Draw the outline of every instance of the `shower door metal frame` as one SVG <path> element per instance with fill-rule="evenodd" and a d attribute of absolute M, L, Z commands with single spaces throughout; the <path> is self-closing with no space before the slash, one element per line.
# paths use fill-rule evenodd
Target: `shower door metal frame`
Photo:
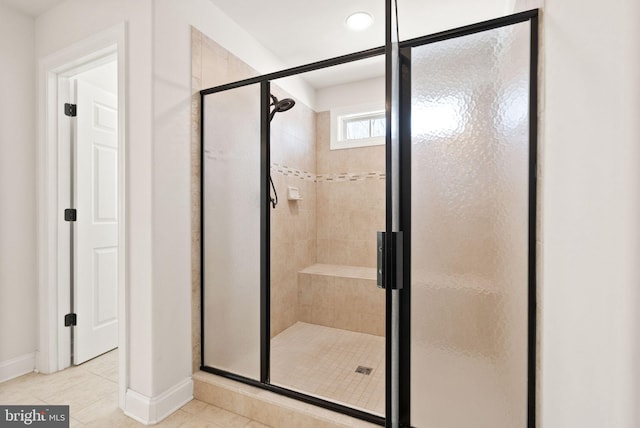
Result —
<path fill-rule="evenodd" d="M 201 262 L 201 318 L 200 322 L 201 332 L 201 370 L 267 390 L 314 405 L 383 426 L 385 425 L 385 418 L 331 401 L 275 385 L 270 383 L 270 217 L 270 189 L 269 184 L 270 162 L 270 123 L 269 119 L 270 83 L 274 80 L 377 56 L 385 55 L 385 46 L 379 47 L 288 69 L 206 89 L 200 91 L 200 112 L 201 130 L 200 153 L 201 170 L 200 179 L 201 192 L 200 196 L 201 242 L 204 242 L 204 178 L 205 104 L 205 96 L 254 84 L 260 84 L 260 100 L 261 118 L 260 135 L 261 167 L 260 198 L 262 202 L 260 220 L 261 227 L 260 260 L 261 271 L 260 280 L 260 381 L 227 371 L 204 365 L 204 334 L 206 327 L 204 322 L 205 268 L 204 245 L 201 244 L 200 256 Z"/>
<path fill-rule="evenodd" d="M 411 344 L 411 183 L 411 49 L 416 47 L 530 21 L 529 88 L 529 98 L 528 115 L 529 122 L 528 221 L 528 242 L 527 319 L 528 329 L 527 336 L 527 428 L 536 428 L 536 422 L 537 296 L 536 256 L 537 212 L 538 90 L 538 9 L 527 11 L 434 34 L 399 42 L 400 80 L 400 96 L 399 105 L 400 115 L 400 187 L 398 192 L 400 200 L 400 229 L 403 233 L 402 254 L 403 288 L 399 290 L 400 301 L 399 372 L 399 426 L 404 427 L 411 427 L 410 390 Z M 387 195 L 387 204 L 391 203 L 391 195 Z"/>
<path fill-rule="evenodd" d="M 401 365 L 400 340 L 402 334 L 400 318 L 402 313 L 400 305 L 404 279 L 403 272 L 402 235 L 400 203 L 400 181 L 403 173 L 400 167 L 400 92 L 402 76 L 400 71 L 399 34 L 396 0 L 385 0 L 385 75 L 386 133 L 385 155 L 386 199 L 384 256 L 383 265 L 377 269 L 382 269 L 383 285 L 386 293 L 385 332 L 385 427 L 398 428 L 400 421 L 400 369 Z"/>
<path fill-rule="evenodd" d="M 260 221 L 261 225 L 260 336 L 260 381 L 204 365 L 204 294 L 205 267 L 204 262 L 204 245 L 201 244 L 201 370 L 264 389 L 311 404 L 384 426 L 392 426 L 392 383 L 397 381 L 397 415 L 399 427 L 410 427 L 410 243 L 411 222 L 410 205 L 410 113 L 410 48 L 528 21 L 531 22 L 530 56 L 529 135 L 530 154 L 529 159 L 528 338 L 527 428 L 534 428 L 536 419 L 536 291 L 537 127 L 538 17 L 537 9 L 405 41 L 397 41 L 397 23 L 392 22 L 395 17 L 395 0 L 386 0 L 387 12 L 387 45 L 205 89 L 200 91 L 201 149 L 200 157 L 201 167 L 200 186 L 201 243 L 204 237 L 204 141 L 205 97 L 210 94 L 260 83 L 261 121 L 260 138 L 261 162 L 260 197 L 262 201 Z M 399 150 L 397 162 L 392 161 L 391 147 L 387 147 L 386 177 L 397 177 L 394 184 L 388 178 L 386 199 L 387 207 L 387 232 L 401 232 L 404 238 L 400 248 L 403 253 L 400 272 L 403 277 L 397 290 L 394 285 L 387 287 L 386 320 L 386 355 L 385 418 L 327 400 L 270 384 L 270 212 L 269 197 L 270 143 L 269 104 L 270 84 L 273 80 L 387 54 L 386 99 L 389 123 L 394 105 L 397 109 Z M 392 91 L 394 83 L 390 72 L 394 53 L 400 66 L 398 98 L 394 101 Z M 399 329 L 398 333 L 393 333 L 392 316 L 392 294 L 397 292 Z M 397 225 L 389 215 L 393 209 L 394 197 L 399 201 Z M 397 375 L 395 381 L 392 374 L 393 358 L 397 358 Z M 394 352 L 391 334 L 397 334 L 398 345 Z M 397 270 L 396 262 L 389 257 L 389 266 Z"/>

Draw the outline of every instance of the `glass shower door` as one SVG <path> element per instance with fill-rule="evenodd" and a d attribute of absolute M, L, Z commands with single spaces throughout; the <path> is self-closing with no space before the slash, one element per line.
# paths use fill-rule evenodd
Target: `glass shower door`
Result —
<path fill-rule="evenodd" d="M 203 113 L 202 191 L 202 224 L 204 240 L 202 244 L 203 306 L 203 336 L 202 365 L 255 380 L 261 379 L 261 211 L 263 204 L 261 189 L 263 184 L 261 169 L 261 90 L 260 83 L 208 94 L 203 100 Z"/>
<path fill-rule="evenodd" d="M 411 113 L 410 136 L 404 142 L 410 185 L 410 191 L 403 196 L 405 225 L 410 224 L 410 355 L 411 427 L 472 427 L 513 428 L 526 427 L 528 415 L 528 346 L 530 243 L 530 151 L 530 112 L 531 22 L 526 21 L 403 49 L 405 69 L 411 75 L 405 82 L 405 104 Z"/>
<path fill-rule="evenodd" d="M 293 110 L 272 120 L 276 101 L 294 97 L 270 81 L 303 73 L 294 70 L 211 88 L 202 92 L 202 364 L 204 370 L 389 427 L 506 428 L 535 427 L 535 294 L 536 12 L 529 12 L 404 42 L 396 40 L 397 31 L 390 20 L 387 47 L 387 145 L 330 152 L 331 111 L 314 111 L 299 99 Z M 356 347 L 334 338 L 333 332 L 359 339 L 366 335 L 375 342 L 375 353 L 359 341 Z M 269 204 L 269 194 L 280 189 L 280 205 Z M 382 244 L 374 246 L 376 229 L 386 229 Z M 329 348 L 318 332 L 332 331 Z M 325 63 L 304 68 L 309 72 L 330 67 Z M 355 56 L 351 61 L 374 58 L 369 54 Z M 347 238 L 367 245 L 349 246 Z M 294 347 L 281 346 L 291 336 Z M 373 223 L 364 227 L 365 216 Z"/>

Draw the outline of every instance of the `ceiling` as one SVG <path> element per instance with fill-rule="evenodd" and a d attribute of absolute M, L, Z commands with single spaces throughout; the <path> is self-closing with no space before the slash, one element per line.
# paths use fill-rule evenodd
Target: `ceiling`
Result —
<path fill-rule="evenodd" d="M 209 0 L 276 56 L 288 68 L 384 45 L 385 39 L 385 0 Z M 399 34 L 401 41 L 504 15 L 512 11 L 517 0 L 397 0 Z M 314 72 L 302 77 L 315 89 L 384 75 L 384 59 L 380 57 Z M 0 2 L 35 17 L 66 0 L 0 0 Z M 374 17 L 374 24 L 367 29 L 359 32 L 350 31 L 345 24 L 346 17 L 355 11 L 366 11 Z"/>
<path fill-rule="evenodd" d="M 324 0 L 320 1 L 304 0 L 209 0 L 214 4 L 276 56 L 288 68 L 384 45 L 385 41 L 385 0 Z M 513 0 L 397 0 L 400 39 L 405 40 L 505 15 L 508 10 L 513 10 Z M 384 74 L 384 58 L 328 69 L 302 77 L 315 89 Z M 359 32 L 350 31 L 345 24 L 346 17 L 355 11 L 367 11 L 374 17 L 374 24 L 367 29 Z"/>
<path fill-rule="evenodd" d="M 0 3 L 9 6 L 30 16 L 35 17 L 54 7 L 66 0 L 0 0 Z"/>

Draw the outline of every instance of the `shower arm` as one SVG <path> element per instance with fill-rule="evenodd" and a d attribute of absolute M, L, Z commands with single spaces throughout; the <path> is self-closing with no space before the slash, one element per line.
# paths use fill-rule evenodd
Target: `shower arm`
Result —
<path fill-rule="evenodd" d="M 290 110 L 295 105 L 295 101 L 291 98 L 287 98 L 280 100 L 272 94 L 270 94 L 271 100 L 272 98 L 272 103 L 269 105 L 274 107 L 273 108 L 269 115 L 269 122 L 271 122 L 275 116 L 276 113 L 283 112 Z M 274 194 L 275 198 L 273 198 L 269 195 L 270 202 L 274 210 L 278 202 L 278 197 L 277 192 L 272 179 L 271 175 L 269 175 L 270 184 Z"/>
<path fill-rule="evenodd" d="M 272 198 L 270 194 L 269 196 L 270 202 L 272 204 L 272 208 L 276 209 L 275 208 L 278 203 L 278 197 L 277 192 L 270 174 L 269 178 L 271 186 L 271 187 L 273 190 L 275 197 L 276 198 Z"/>

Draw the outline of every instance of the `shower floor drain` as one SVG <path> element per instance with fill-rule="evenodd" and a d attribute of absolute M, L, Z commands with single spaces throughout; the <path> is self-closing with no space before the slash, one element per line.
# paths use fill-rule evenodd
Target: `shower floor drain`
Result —
<path fill-rule="evenodd" d="M 358 366 L 355 371 L 357 373 L 363 374 L 366 375 L 370 375 L 372 371 L 372 368 L 362 366 Z"/>

